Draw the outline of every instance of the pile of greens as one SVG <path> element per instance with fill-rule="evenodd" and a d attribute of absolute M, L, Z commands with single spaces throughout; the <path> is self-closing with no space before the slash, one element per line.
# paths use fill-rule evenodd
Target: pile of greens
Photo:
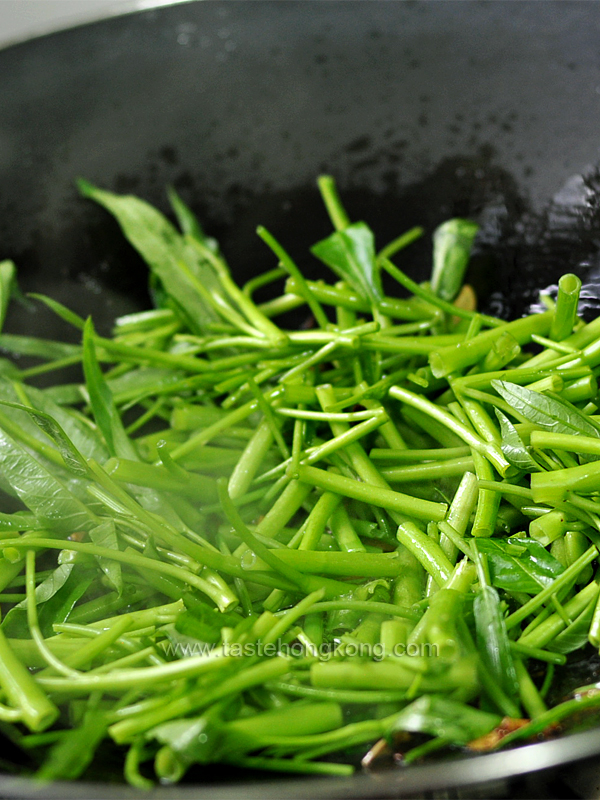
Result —
<path fill-rule="evenodd" d="M 575 713 L 600 707 L 600 692 L 593 686 L 552 700 L 556 669 L 570 652 L 600 645 L 599 582 L 595 567 L 600 539 L 600 423 L 597 376 L 600 365 L 600 317 L 586 325 L 577 315 L 580 280 L 564 275 L 546 311 L 509 322 L 478 313 L 464 277 L 478 226 L 467 220 L 452 219 L 435 230 L 431 282 L 417 285 L 391 259 L 410 264 L 410 244 L 424 232 L 413 228 L 377 252 L 370 227 L 348 219 L 330 176 L 318 182 L 334 231 L 310 250 L 335 275 L 330 282 L 306 280 L 282 245 L 264 228 L 257 229 L 274 267 L 238 288 L 217 245 L 174 191 L 169 196 L 178 227 L 144 201 L 79 183 L 82 193 L 108 210 L 149 266 L 154 309 L 117 318 L 112 339 L 52 298 L 33 296 L 81 333 L 80 345 L 1 333 L 0 346 L 7 356 L 36 356 L 40 363 L 25 369 L 9 357 L 0 360 L 0 483 L 6 511 L 0 514 L 0 730 L 21 753 L 22 770 L 45 780 L 83 777 L 105 751 L 121 756 L 125 778 L 136 787 L 180 780 L 191 767 L 213 763 L 275 771 L 347 775 L 375 741 L 379 752 L 398 750 L 407 764 L 441 748 L 492 749 L 552 731 Z M 0 263 L 0 324 L 15 288 L 15 266 Z M 308 323 L 294 331 L 274 321 L 299 308 Z M 81 364 L 82 381 L 61 384 L 62 368 Z M 35 388 L 41 374 L 58 376 L 51 388 Z M 272 298 L 260 303 L 253 296 L 266 289 Z"/>

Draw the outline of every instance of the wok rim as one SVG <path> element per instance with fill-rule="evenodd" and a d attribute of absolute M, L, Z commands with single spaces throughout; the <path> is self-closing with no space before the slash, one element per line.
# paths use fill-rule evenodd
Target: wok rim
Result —
<path fill-rule="evenodd" d="M 463 787 L 482 788 L 496 782 L 553 769 L 590 758 L 600 753 L 600 726 L 591 730 L 498 752 L 468 755 L 427 764 L 391 768 L 380 772 L 362 773 L 340 778 L 334 776 L 314 778 L 273 773 L 273 779 L 258 778 L 254 781 L 195 783 L 180 783 L 169 786 L 157 786 L 149 791 L 138 789 L 126 783 L 73 782 L 59 781 L 48 784 L 37 783 L 34 779 L 0 775 L 0 790 L 3 798 L 43 798 L 47 800 L 69 800 L 80 797 L 113 799 L 146 797 L 161 800 L 208 798 L 216 800 L 237 800 L 241 794 L 248 800 L 297 800 L 308 797 L 317 797 L 326 800 L 337 798 L 402 798 L 425 792 Z"/>
<path fill-rule="evenodd" d="M 34 25 L 28 31 L 10 37 L 0 43 L 0 52 L 66 31 L 97 24 L 108 20 L 130 15 L 134 15 L 155 10 L 161 10 L 173 6 L 196 2 L 196 0 L 127 0 L 118 4 L 113 0 L 113 5 L 107 5 L 104 9 L 84 10 L 73 18 L 64 18 L 50 19 Z"/>

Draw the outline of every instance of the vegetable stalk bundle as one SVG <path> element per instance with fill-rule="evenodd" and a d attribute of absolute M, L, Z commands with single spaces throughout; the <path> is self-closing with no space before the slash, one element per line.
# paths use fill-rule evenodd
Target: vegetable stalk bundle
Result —
<path fill-rule="evenodd" d="M 34 367 L 6 358 L 0 362 L 0 483 L 6 511 L 0 514 L 0 722 L 23 757 L 23 770 L 44 781 L 89 775 L 117 751 L 126 780 L 140 788 L 177 781 L 209 762 L 281 772 L 349 775 L 373 741 L 379 753 L 401 747 L 406 764 L 441 749 L 502 747 L 551 730 L 575 713 L 600 707 L 600 692 L 590 686 L 557 703 L 555 675 L 572 651 L 600 646 L 599 584 L 596 569 L 600 528 L 600 426 L 597 379 L 600 362 L 600 318 L 586 324 L 577 315 L 580 279 L 564 275 L 546 311 L 509 322 L 478 312 L 465 279 L 478 227 L 470 220 L 450 219 L 434 232 L 431 282 L 416 284 L 398 264 L 410 265 L 410 244 L 424 233 L 412 228 L 378 251 L 367 223 L 350 221 L 330 176 L 318 182 L 334 231 L 310 250 L 336 277 L 329 282 L 307 280 L 279 241 L 265 227 L 257 229 L 272 268 L 238 287 L 219 248 L 173 190 L 169 198 L 178 226 L 139 198 L 116 195 L 80 181 L 81 192 L 114 215 L 128 240 L 147 262 L 155 308 L 116 319 L 112 337 L 99 336 L 93 325 L 48 296 L 33 296 L 81 333 L 80 345 L 0 333 L 5 355 L 35 357 Z M 0 326 L 16 286 L 14 264 L 0 263 Z M 81 380 L 65 384 L 63 369 L 80 365 Z M 55 376 L 50 388 L 35 388 L 39 375 Z M 302 327 L 288 325 L 290 311 L 305 317 Z"/>

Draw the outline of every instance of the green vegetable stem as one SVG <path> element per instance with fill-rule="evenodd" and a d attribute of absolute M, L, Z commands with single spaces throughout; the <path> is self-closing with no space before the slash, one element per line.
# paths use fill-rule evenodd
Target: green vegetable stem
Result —
<path fill-rule="evenodd" d="M 553 309 L 506 322 L 463 303 L 477 220 L 440 220 L 431 243 L 430 281 L 412 280 L 411 244 L 426 234 L 416 226 L 383 243 L 366 221 L 352 219 L 332 176 L 323 175 L 317 183 L 331 226 L 305 254 L 288 251 L 289 232 L 256 231 L 264 246 L 248 282 L 239 288 L 220 247 L 172 188 L 168 216 L 134 196 L 122 196 L 80 181 L 80 192 L 115 218 L 125 237 L 147 264 L 153 308 L 119 316 L 109 336 L 53 298 L 32 295 L 72 328 L 76 343 L 10 334 L 2 328 L 18 277 L 18 265 L 0 260 L 0 461 L 0 720 L 7 736 L 22 752 L 22 771 L 44 781 L 122 777 L 139 790 L 182 781 L 207 765 L 318 775 L 350 775 L 361 753 L 399 745 L 406 764 L 489 740 L 495 748 L 542 733 L 557 722 L 567 727 L 600 706 L 597 688 L 571 686 L 570 661 L 600 646 L 598 548 L 600 544 L 600 318 L 584 324 L 577 315 L 580 279 L 563 275 Z M 502 739 L 502 717 L 527 720 Z M 303 272 L 306 259 L 320 270 L 316 281 Z M 73 383 L 61 383 L 64 366 L 75 367 Z"/>

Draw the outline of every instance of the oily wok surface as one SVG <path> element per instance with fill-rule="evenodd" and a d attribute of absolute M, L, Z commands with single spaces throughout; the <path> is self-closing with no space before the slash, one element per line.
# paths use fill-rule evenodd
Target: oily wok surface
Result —
<path fill-rule="evenodd" d="M 271 257 L 255 234 L 256 224 L 267 224 L 311 277 L 320 273 L 306 255 L 308 246 L 327 234 L 329 226 L 315 187 L 315 177 L 324 170 L 335 175 L 351 218 L 368 220 L 381 244 L 413 225 L 424 225 L 428 233 L 443 220 L 457 215 L 475 218 L 482 226 L 468 279 L 476 287 L 482 308 L 509 318 L 536 304 L 539 289 L 554 285 L 560 274 L 571 270 L 583 276 L 586 314 L 598 313 L 599 174 L 597 168 L 600 122 L 600 64 L 597 53 L 600 7 L 594 3 L 427 2 L 208 2 L 178 4 L 110 19 L 20 44 L 0 52 L 0 257 L 16 260 L 22 288 L 47 293 L 84 315 L 92 314 L 99 330 L 107 331 L 114 316 L 148 304 L 146 270 L 105 214 L 77 196 L 74 181 L 79 175 L 114 191 L 135 193 L 166 210 L 165 186 L 172 183 L 220 243 L 239 281 L 272 265 Z M 489 780 L 563 763 L 600 752 L 600 736 L 593 731 L 519 750 L 372 776 L 312 783 L 242 775 L 246 795 L 388 796 Z M 10 332 L 62 336 L 70 334 L 36 306 L 35 310 L 14 309 L 7 322 Z M 232 774 L 193 775 L 204 787 L 177 787 L 172 795 L 238 796 L 227 784 Z M 431 267 L 428 235 L 414 246 L 406 270 L 423 279 Z M 134 789 L 86 784 L 87 796 L 130 796 Z M 6 797 L 33 794 L 31 784 L 7 778 L 2 788 Z M 79 796 L 82 787 L 46 787 L 44 796 Z M 592 663 L 585 680 L 596 678 Z"/>

